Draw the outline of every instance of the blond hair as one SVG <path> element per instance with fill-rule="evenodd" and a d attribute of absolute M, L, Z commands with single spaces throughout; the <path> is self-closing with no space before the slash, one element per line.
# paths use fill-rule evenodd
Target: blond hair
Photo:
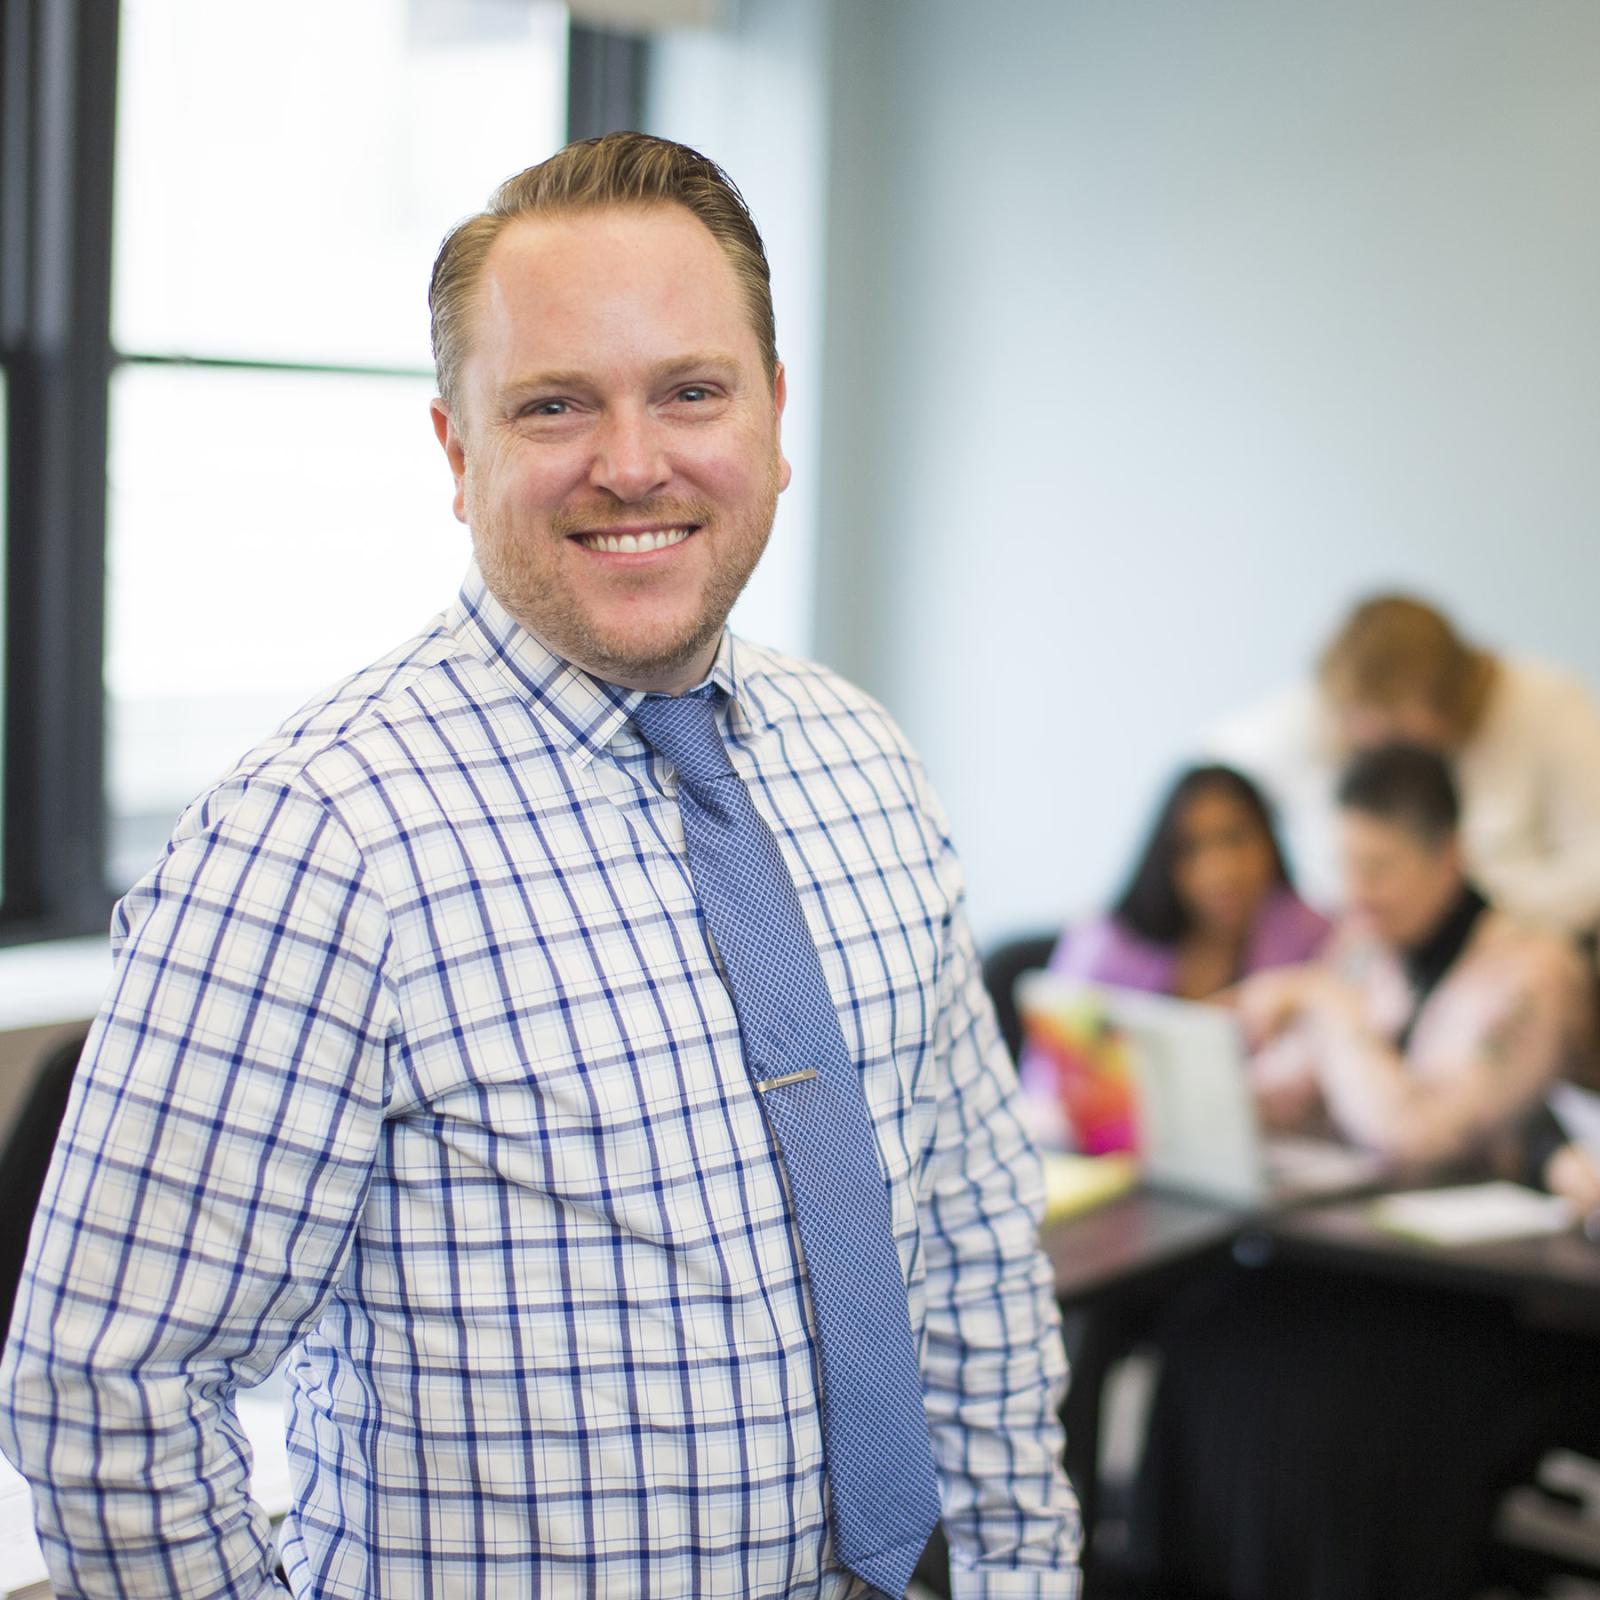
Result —
<path fill-rule="evenodd" d="M 1473 731 L 1485 707 L 1494 673 L 1494 657 L 1464 640 L 1444 615 L 1420 600 L 1400 593 L 1375 596 L 1355 608 L 1323 651 L 1319 664 L 1319 678 L 1325 693 L 1338 705 L 1391 708 L 1406 700 L 1420 698 L 1462 739 Z"/>
<path fill-rule="evenodd" d="M 759 232 L 737 187 L 716 163 L 687 146 L 641 133 L 618 132 L 568 145 L 556 155 L 505 180 L 495 190 L 486 209 L 463 220 L 446 237 L 434 263 L 429 294 L 432 341 L 439 392 L 449 409 L 455 408 L 485 261 L 496 238 L 508 224 L 518 219 L 559 217 L 610 207 L 645 208 L 662 205 L 681 205 L 704 225 L 720 245 L 740 281 L 769 381 L 775 380 L 778 358 L 768 262 Z"/>

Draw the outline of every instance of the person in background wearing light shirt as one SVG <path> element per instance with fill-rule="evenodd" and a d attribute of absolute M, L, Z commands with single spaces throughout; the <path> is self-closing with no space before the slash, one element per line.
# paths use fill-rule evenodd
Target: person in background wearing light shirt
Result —
<path fill-rule="evenodd" d="M 1346 1137 L 1404 1166 L 1423 1166 L 1478 1155 L 1510 1132 L 1553 1080 L 1581 1065 L 1591 1044 L 1590 988 L 1580 960 L 1566 940 L 1493 909 L 1467 876 L 1456 791 L 1443 756 L 1419 746 L 1389 745 L 1355 756 L 1338 787 L 1348 911 L 1321 962 L 1261 975 L 1242 986 L 1236 1001 L 1247 1030 L 1260 1045 L 1253 1062 L 1259 1102 L 1269 1125 L 1297 1130 L 1329 1122 Z"/>
<path fill-rule="evenodd" d="M 1303 888 L 1314 904 L 1338 905 L 1339 874 L 1334 791 L 1338 773 L 1351 753 L 1398 740 L 1425 745 L 1451 757 L 1462 797 L 1462 842 L 1469 872 L 1499 908 L 1556 930 L 1585 935 L 1600 925 L 1600 709 L 1579 679 L 1542 663 L 1492 654 L 1463 640 L 1440 612 L 1408 595 L 1383 595 L 1357 606 L 1325 649 L 1314 682 L 1301 683 L 1222 723 L 1205 742 L 1206 751 L 1252 775 L 1275 805 Z"/>
<path fill-rule="evenodd" d="M 1150 1562 L 1151 1592 L 1261 1600 L 1314 1594 L 1321 1600 L 1467 1600 L 1481 1590 L 1484 1539 L 1527 1437 L 1519 1419 L 1571 1357 L 1521 1329 L 1509 1303 L 1271 1261 L 1207 1281 L 1165 1303 L 1151 1339 L 1164 1355 L 1134 1501 L 1130 1544 Z M 1241 986 L 1235 1000 L 1247 1031 L 1266 1042 L 1252 1063 L 1266 1120 L 1295 1131 L 1337 1131 L 1404 1167 L 1516 1154 L 1525 1115 L 1587 1040 L 1589 989 L 1580 959 L 1563 939 L 1489 908 L 1466 874 L 1450 770 L 1438 752 L 1400 744 L 1354 757 L 1337 787 L 1349 910 L 1319 962 L 1257 975 Z"/>
<path fill-rule="evenodd" d="M 1056 1420 L 1066 1371 L 1049 1267 L 1036 1245 L 1042 1181 L 968 931 L 960 869 L 923 769 L 880 707 L 825 670 L 734 639 L 723 624 L 765 545 L 788 472 L 778 434 L 785 397 L 763 245 L 738 193 L 714 163 L 671 142 L 623 133 L 575 145 L 511 180 L 444 242 L 430 294 L 440 393 L 433 416 L 476 556 L 457 601 L 430 628 L 293 717 L 185 812 L 163 858 L 117 909 L 114 984 L 87 1047 L 39 1213 L 0 1380 L 0 1444 L 33 1484 L 42 1544 L 59 1594 L 254 1597 L 278 1590 L 231 1398 L 287 1358 L 292 1508 L 282 1558 L 292 1593 L 324 1600 L 475 1594 L 854 1598 L 901 1591 L 942 1513 L 957 1596 L 1077 1596 L 1078 1521 Z"/>

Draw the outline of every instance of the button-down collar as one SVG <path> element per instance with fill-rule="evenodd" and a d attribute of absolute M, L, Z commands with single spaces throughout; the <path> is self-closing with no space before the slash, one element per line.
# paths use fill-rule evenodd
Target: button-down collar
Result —
<path fill-rule="evenodd" d="M 643 692 L 607 682 L 559 656 L 507 612 L 488 588 L 475 562 L 470 566 L 447 626 L 539 712 L 579 766 L 587 765 L 626 728 Z M 741 741 L 750 740 L 770 724 L 754 685 L 740 677 L 738 640 L 725 628 L 712 664 L 702 683 L 713 683 L 727 695 L 728 734 Z"/>

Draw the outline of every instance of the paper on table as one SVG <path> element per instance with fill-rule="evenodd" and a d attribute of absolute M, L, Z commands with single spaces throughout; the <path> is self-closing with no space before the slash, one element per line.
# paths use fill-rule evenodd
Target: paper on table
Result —
<path fill-rule="evenodd" d="M 1379 1227 L 1440 1245 L 1463 1245 L 1559 1233 L 1574 1221 L 1572 1209 L 1563 1201 L 1508 1182 L 1492 1182 L 1461 1187 L 1390 1195 L 1373 1203 L 1369 1213 Z"/>
<path fill-rule="evenodd" d="M 1581 1145 L 1595 1160 L 1600 1160 L 1600 1095 L 1566 1084 L 1555 1086 L 1549 1097 L 1550 1109 L 1570 1139 Z"/>
<path fill-rule="evenodd" d="M 1081 1214 L 1106 1204 L 1132 1189 L 1137 1181 L 1138 1169 L 1133 1157 L 1125 1154 L 1078 1155 L 1047 1152 L 1042 1156 L 1045 1184 L 1045 1219 L 1051 1221 Z"/>

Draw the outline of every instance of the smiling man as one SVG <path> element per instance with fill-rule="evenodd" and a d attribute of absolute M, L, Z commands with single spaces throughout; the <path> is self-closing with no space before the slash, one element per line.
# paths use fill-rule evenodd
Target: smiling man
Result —
<path fill-rule="evenodd" d="M 959 1596 L 1075 1596 L 1077 1523 L 1055 1418 L 1065 1374 L 1049 1273 L 1034 1238 L 1042 1188 L 966 926 L 959 869 L 923 771 L 879 706 L 822 669 L 734 640 L 724 622 L 764 547 L 788 472 L 779 441 L 785 390 L 760 236 L 721 170 L 683 146 L 626 133 L 575 146 L 512 180 L 441 249 L 431 295 L 440 391 L 433 416 L 476 556 L 458 601 L 431 629 L 302 711 L 186 811 L 164 858 L 118 907 L 116 982 L 90 1042 L 43 1199 L 3 1370 L 0 1442 L 34 1484 L 42 1541 L 61 1595 L 253 1596 L 276 1590 L 267 1527 L 251 1500 L 231 1396 L 287 1359 L 294 1504 L 281 1540 L 289 1586 L 299 1596 L 862 1596 L 899 1593 L 942 1513 Z"/>

